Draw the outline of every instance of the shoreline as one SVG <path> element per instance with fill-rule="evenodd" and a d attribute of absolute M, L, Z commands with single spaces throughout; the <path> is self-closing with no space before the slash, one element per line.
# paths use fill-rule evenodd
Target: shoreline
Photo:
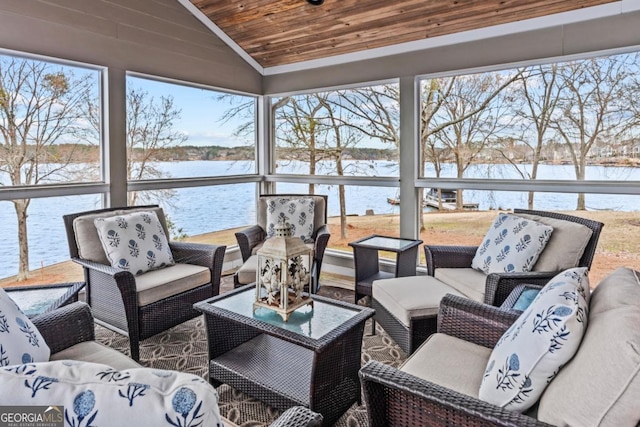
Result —
<path fill-rule="evenodd" d="M 625 266 L 636 269 L 640 268 L 640 215 L 636 212 L 604 211 L 563 211 L 566 213 L 599 221 L 605 224 L 599 240 L 595 258 L 590 272 L 591 286 L 595 285 L 609 272 L 617 267 Z M 421 238 L 425 244 L 451 245 L 477 245 L 483 238 L 487 228 L 499 210 L 484 211 L 424 212 L 425 229 L 421 234 Z M 329 248 L 352 252 L 347 243 L 372 234 L 398 235 L 399 225 L 399 215 L 393 214 L 349 216 L 347 228 L 348 237 L 341 239 L 339 217 L 329 217 L 328 224 L 332 235 L 329 242 Z M 31 271 L 31 278 L 22 282 L 15 282 L 15 275 L 0 279 L 0 287 L 7 287 L 82 281 L 84 277 L 81 267 L 71 261 L 65 261 Z M 205 233 L 186 239 L 191 242 L 220 244 L 224 242 L 236 242 L 233 233 L 238 229 L 231 229 L 218 232 Z M 424 252 L 421 247 L 420 254 L 424 264 Z"/>

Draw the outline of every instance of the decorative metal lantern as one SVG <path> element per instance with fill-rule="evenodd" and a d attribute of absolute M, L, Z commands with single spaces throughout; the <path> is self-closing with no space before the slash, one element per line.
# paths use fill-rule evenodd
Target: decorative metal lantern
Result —
<path fill-rule="evenodd" d="M 310 283 L 310 267 L 311 251 L 300 238 L 291 237 L 291 227 L 282 217 L 275 228 L 275 236 L 266 240 L 263 246 L 257 251 L 258 261 L 255 301 L 253 305 L 254 310 L 259 307 L 265 307 L 279 313 L 283 320 L 287 321 L 291 313 L 297 309 L 307 304 L 313 305 L 313 300 L 303 293 L 304 287 Z"/>

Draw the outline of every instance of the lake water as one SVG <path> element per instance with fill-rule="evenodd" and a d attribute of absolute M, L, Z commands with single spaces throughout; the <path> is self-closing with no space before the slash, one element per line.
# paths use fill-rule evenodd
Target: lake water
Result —
<path fill-rule="evenodd" d="M 178 189 L 173 196 L 160 203 L 176 225 L 188 235 L 193 235 L 243 226 L 254 223 L 255 211 L 253 200 L 255 183 L 211 187 Z M 68 250 L 62 218 L 63 214 L 98 208 L 100 199 L 98 195 L 33 199 L 28 212 L 28 228 L 30 251 L 30 268 L 34 269 L 69 259 Z M 400 208 L 387 203 L 387 198 L 397 197 L 397 188 L 346 186 L 345 190 L 347 203 L 346 210 L 349 215 L 364 215 L 368 209 L 377 214 L 397 214 Z M 158 167 L 174 177 L 220 176 L 247 173 L 251 166 L 250 162 L 215 161 L 159 162 Z M 0 231 L 3 239 L 0 248 L 0 278 L 16 274 L 18 257 L 17 222 L 13 205 L 8 202 L 0 202 Z M 480 209 L 527 207 L 527 193 L 465 190 L 464 201 L 478 203 Z M 603 194 L 587 194 L 585 203 L 589 209 L 607 210 L 640 211 L 640 197 Z M 589 166 L 587 170 L 587 180 L 629 180 L 640 181 L 640 168 Z M 543 210 L 570 210 L 575 208 L 576 194 L 548 193 L 538 193 L 535 197 L 535 208 Z M 361 175 L 376 176 L 392 176 L 397 174 L 397 163 L 386 161 L 369 162 L 349 162 L 347 166 Z M 508 165 L 473 165 L 466 176 L 478 178 L 518 179 L 519 175 Z M 573 166 L 542 165 L 539 172 L 540 179 L 573 179 Z M 316 186 L 316 193 L 329 195 L 329 216 L 339 216 L 338 186 Z M 278 193 L 308 193 L 308 185 L 278 183 Z M 293 173 L 305 173 L 304 164 L 281 165 L 278 170 Z M 449 177 L 456 176 L 452 165 L 447 165 L 442 176 Z M 426 176 L 433 176 L 433 172 L 427 169 Z M 331 164 L 325 164 L 325 170 L 331 170 Z"/>

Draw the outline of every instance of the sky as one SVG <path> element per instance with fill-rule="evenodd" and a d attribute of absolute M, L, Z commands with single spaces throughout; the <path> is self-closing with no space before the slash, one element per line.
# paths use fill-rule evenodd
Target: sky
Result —
<path fill-rule="evenodd" d="M 226 110 L 231 107 L 228 100 L 216 100 L 220 92 L 136 77 L 127 76 L 127 84 L 146 91 L 157 100 L 162 96 L 172 96 L 174 100 L 174 106 L 181 111 L 181 118 L 175 122 L 175 130 L 183 132 L 190 137 L 183 145 L 206 146 L 214 145 L 218 146 L 231 147 L 246 145 L 243 141 L 233 136 L 233 132 L 242 120 L 232 120 L 223 124 L 221 120 Z M 241 102 L 251 98 L 238 95 L 232 95 Z"/>

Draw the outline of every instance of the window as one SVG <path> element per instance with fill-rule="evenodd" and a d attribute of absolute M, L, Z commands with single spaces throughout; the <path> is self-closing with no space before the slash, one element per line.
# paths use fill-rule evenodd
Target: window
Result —
<path fill-rule="evenodd" d="M 101 74 L 100 70 L 5 54 L 0 51 L 0 133 L 0 183 L 4 186 L 25 186 L 94 181 L 100 181 L 100 147 L 102 119 L 100 108 Z"/>
<path fill-rule="evenodd" d="M 127 172 L 129 181 L 255 174 L 255 97 L 218 92 L 211 89 L 172 83 L 129 75 L 127 79 L 127 145 L 128 157 Z M 136 200 L 130 200 L 130 204 L 136 204 Z"/>
<path fill-rule="evenodd" d="M 68 260 L 69 256 L 61 215 L 79 210 L 99 207 L 100 196 L 95 191 L 103 181 L 101 166 L 103 115 L 101 94 L 102 69 L 75 63 L 17 55 L 0 50 L 0 189 L 8 189 L 8 195 L 0 195 L 0 215 L 2 222 L 3 247 L 0 251 L 0 279 L 12 276 L 28 283 L 52 283 L 60 280 L 44 274 L 41 268 Z M 87 194 L 76 196 L 33 198 L 43 196 L 41 190 L 45 185 L 56 189 L 56 194 Z M 77 183 L 96 185 L 78 190 Z"/>
<path fill-rule="evenodd" d="M 324 175 L 335 176 L 398 176 L 399 112 L 399 93 L 397 84 L 376 85 L 354 89 L 319 92 L 274 98 L 274 131 L 276 147 L 276 173 L 281 174 Z"/>

